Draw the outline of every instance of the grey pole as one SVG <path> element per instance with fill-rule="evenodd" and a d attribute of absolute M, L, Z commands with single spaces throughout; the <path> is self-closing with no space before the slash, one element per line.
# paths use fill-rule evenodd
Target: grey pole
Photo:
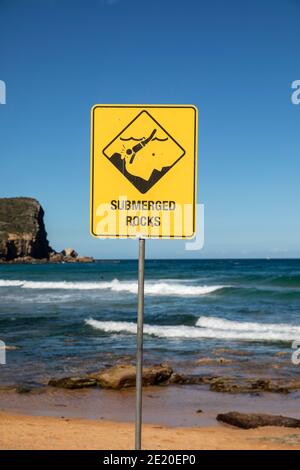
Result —
<path fill-rule="evenodd" d="M 145 250 L 145 239 L 139 238 L 139 253 L 138 276 L 138 306 L 137 329 L 137 343 L 136 366 L 136 405 L 135 428 L 135 450 L 141 450 L 141 439 L 142 417 L 142 383 L 143 361 L 143 334 L 144 312 L 144 272 Z"/>

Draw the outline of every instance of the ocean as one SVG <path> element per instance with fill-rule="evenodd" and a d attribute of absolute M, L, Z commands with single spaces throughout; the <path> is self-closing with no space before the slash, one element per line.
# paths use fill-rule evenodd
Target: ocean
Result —
<path fill-rule="evenodd" d="M 292 342 L 300 339 L 300 260 L 146 260 L 144 363 L 170 362 L 178 371 L 217 373 L 239 376 L 263 376 L 292 377 L 299 374 L 300 367 L 292 363 Z M 137 300 L 137 262 L 132 260 L 98 261 L 92 264 L 0 265 L 0 339 L 7 344 L 7 365 L 0 365 L 0 385 L 23 384 L 45 384 L 50 377 L 67 376 L 100 369 L 119 361 L 134 361 Z"/>

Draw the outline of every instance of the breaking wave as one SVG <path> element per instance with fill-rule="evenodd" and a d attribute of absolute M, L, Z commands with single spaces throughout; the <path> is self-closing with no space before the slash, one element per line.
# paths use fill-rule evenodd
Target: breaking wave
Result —
<path fill-rule="evenodd" d="M 4 280 L 0 280 L 0 287 L 19 287 L 25 289 L 58 289 L 81 290 L 110 290 L 114 292 L 126 292 L 136 294 L 138 289 L 138 285 L 137 282 L 129 281 L 120 281 L 117 279 L 112 280 L 114 281 L 89 282 L 49 281 L 40 282 L 40 281 Z M 176 296 L 191 296 L 206 295 L 224 288 L 225 286 L 220 285 L 206 286 L 201 286 L 179 283 L 157 282 L 146 282 L 145 287 L 145 295 Z"/>
<path fill-rule="evenodd" d="M 197 321 L 195 326 L 179 325 L 154 325 L 144 324 L 144 334 L 162 338 L 211 339 L 226 339 L 246 341 L 269 342 L 278 342 L 276 341 L 288 342 L 292 341 L 300 337 L 300 326 L 293 326 L 285 324 L 265 324 L 242 322 L 236 322 L 214 317 L 200 317 Z M 90 318 L 84 322 L 95 329 L 109 333 L 121 333 L 136 334 L 137 325 L 132 322 L 110 321 L 100 321 Z"/>

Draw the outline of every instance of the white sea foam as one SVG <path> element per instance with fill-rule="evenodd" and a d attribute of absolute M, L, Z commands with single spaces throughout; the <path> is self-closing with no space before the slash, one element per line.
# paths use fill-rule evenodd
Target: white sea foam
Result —
<path fill-rule="evenodd" d="M 252 322 L 241 322 L 233 321 L 216 317 L 201 316 L 196 322 L 196 326 L 204 328 L 209 328 L 216 329 L 224 331 L 228 331 L 247 332 L 271 333 L 288 334 L 300 337 L 300 326 L 296 326 L 285 324 L 258 323 Z"/>
<path fill-rule="evenodd" d="M 106 282 L 105 281 L 93 282 L 81 282 L 59 281 L 55 282 L 49 281 L 25 281 L 17 280 L 13 281 L 7 280 L 0 280 L 0 287 L 20 287 L 24 289 L 58 289 L 81 290 L 110 290 L 114 292 L 125 292 L 135 294 L 137 293 L 138 285 L 136 281 L 119 281 L 117 278 L 112 281 Z M 150 281 L 145 283 L 145 294 L 148 295 L 173 296 L 196 296 L 209 294 L 225 287 L 221 285 L 205 286 L 201 286 L 181 283 L 159 282 Z"/>
<path fill-rule="evenodd" d="M 270 341 L 283 341 L 288 342 L 300 337 L 300 326 L 293 326 L 285 324 L 280 325 L 268 324 L 233 322 L 212 317 L 200 317 L 195 326 L 177 325 L 154 325 L 144 324 L 144 330 L 145 334 L 163 338 L 175 338 L 198 339 L 204 338 L 209 339 L 220 339 L 267 342 Z M 98 330 L 110 333 L 123 333 L 136 334 L 136 324 L 132 322 L 108 321 L 99 321 L 91 318 L 86 320 L 86 324 Z M 200 326 L 199 323 L 205 323 L 209 324 L 208 319 L 212 321 L 209 326 Z M 246 325 L 252 325 L 252 329 L 246 327 Z M 221 324 L 222 328 L 218 328 Z M 219 320 L 214 323 L 214 320 Z"/>
<path fill-rule="evenodd" d="M 192 296 L 203 295 L 208 294 L 223 288 L 225 286 L 206 286 L 188 285 L 179 283 L 155 282 L 146 282 L 144 291 L 146 295 L 163 295 L 186 296 Z M 115 280 L 112 281 L 111 290 L 120 292 L 124 291 L 136 294 L 137 292 L 138 286 L 137 282 L 120 282 Z"/>
<path fill-rule="evenodd" d="M 24 281 L 14 280 L 1 280 L 0 278 L 0 287 L 17 287 L 22 286 L 23 282 Z"/>

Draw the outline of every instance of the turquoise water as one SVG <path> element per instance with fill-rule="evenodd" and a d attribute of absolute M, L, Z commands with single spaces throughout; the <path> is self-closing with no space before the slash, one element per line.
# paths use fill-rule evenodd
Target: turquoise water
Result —
<path fill-rule="evenodd" d="M 191 370 L 196 359 L 203 357 L 216 357 L 217 349 L 224 349 L 224 356 L 234 359 L 236 351 L 241 352 L 239 361 L 226 369 L 226 373 L 242 374 L 253 373 L 259 369 L 262 374 L 276 373 L 283 376 L 299 374 L 300 366 L 294 366 L 290 361 L 292 341 L 300 339 L 300 260 L 148 260 L 146 264 L 145 309 L 145 362 L 171 361 L 177 367 Z M 96 369 L 114 363 L 116 359 L 134 360 L 135 348 L 137 273 L 137 261 L 105 261 L 92 264 L 0 265 L 0 339 L 17 350 L 7 350 L 7 364 L 0 367 L 0 384 L 9 384 L 18 382 L 43 383 L 51 376 L 68 375 Z M 277 356 L 278 352 L 287 354 L 284 358 Z"/>

